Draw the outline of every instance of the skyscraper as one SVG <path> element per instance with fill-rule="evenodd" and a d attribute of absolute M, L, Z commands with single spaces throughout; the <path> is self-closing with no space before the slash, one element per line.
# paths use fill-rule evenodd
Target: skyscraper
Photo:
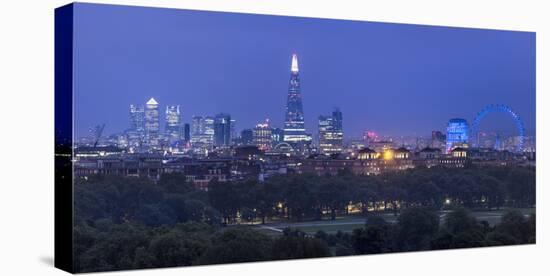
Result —
<path fill-rule="evenodd" d="M 127 133 L 129 146 L 132 147 L 137 147 L 141 146 L 144 138 L 145 126 L 144 117 L 145 119 L 144 107 L 141 105 L 135 105 L 131 104 L 129 108 L 129 112 L 130 126 Z"/>
<path fill-rule="evenodd" d="M 241 131 L 241 144 L 244 145 L 252 145 L 253 143 L 253 130 L 251 129 L 245 129 Z"/>
<path fill-rule="evenodd" d="M 160 146 L 159 125 L 159 114 L 158 103 L 153 97 L 146 103 L 145 114 L 145 141 L 149 147 L 154 148 Z"/>
<path fill-rule="evenodd" d="M 332 114 L 332 116 L 319 116 L 318 126 L 319 130 L 319 149 L 320 153 L 325 154 L 330 154 L 341 153 L 343 149 L 343 141 L 342 118 L 342 114 L 339 109 L 335 109 Z"/>
<path fill-rule="evenodd" d="M 205 116 L 204 119 L 204 134 L 205 134 L 207 138 L 207 142 L 210 147 L 213 145 L 214 131 L 214 117 L 210 116 Z"/>
<path fill-rule="evenodd" d="M 283 141 L 293 143 L 307 142 L 311 141 L 311 137 L 306 134 L 302 102 L 302 98 L 300 86 L 299 71 L 297 54 L 292 54 L 291 72 L 287 100 L 284 127 L 284 136 Z"/>
<path fill-rule="evenodd" d="M 190 132 L 190 124 L 186 123 L 184 125 L 184 129 L 183 133 L 184 133 L 183 135 L 185 143 L 186 142 L 190 142 L 191 137 Z"/>
<path fill-rule="evenodd" d="M 202 116 L 194 116 L 192 117 L 191 134 L 192 140 L 199 135 L 204 133 L 204 121 Z"/>
<path fill-rule="evenodd" d="M 214 126 L 214 121 L 213 117 L 194 116 L 192 117 L 191 134 L 191 143 L 194 148 L 198 148 L 209 149 L 213 146 Z"/>
<path fill-rule="evenodd" d="M 449 154 L 454 147 L 467 147 L 468 143 L 468 124 L 466 120 L 458 118 L 453 119 L 449 120 L 447 128 L 446 141 L 446 152 Z"/>
<path fill-rule="evenodd" d="M 214 121 L 214 144 L 217 146 L 229 146 L 231 141 L 231 118 L 229 114 L 220 113 L 215 116 Z"/>
<path fill-rule="evenodd" d="M 173 143 L 182 139 L 182 129 L 181 120 L 180 105 L 172 105 L 166 107 L 165 118 L 166 124 L 165 126 L 166 138 L 169 143 Z"/>

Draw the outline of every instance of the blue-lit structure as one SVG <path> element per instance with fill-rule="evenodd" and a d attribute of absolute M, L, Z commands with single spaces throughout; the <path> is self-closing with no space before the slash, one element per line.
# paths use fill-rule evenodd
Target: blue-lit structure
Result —
<path fill-rule="evenodd" d="M 450 153 L 453 148 L 458 145 L 468 144 L 468 140 L 469 128 L 467 121 L 464 119 L 458 118 L 454 118 L 449 120 L 447 128 L 446 141 L 446 153 Z"/>
<path fill-rule="evenodd" d="M 525 130 L 524 125 L 521 119 L 517 113 L 510 107 L 506 105 L 500 104 L 493 104 L 487 106 L 478 113 L 475 118 L 472 124 L 471 132 L 471 136 L 474 137 L 473 142 L 473 146 L 476 147 L 479 145 L 479 136 L 478 138 L 479 125 L 483 118 L 490 113 L 497 112 L 508 114 L 512 117 L 516 126 L 518 133 L 518 142 L 516 146 L 516 152 L 522 152 L 523 148 L 525 134 Z"/>

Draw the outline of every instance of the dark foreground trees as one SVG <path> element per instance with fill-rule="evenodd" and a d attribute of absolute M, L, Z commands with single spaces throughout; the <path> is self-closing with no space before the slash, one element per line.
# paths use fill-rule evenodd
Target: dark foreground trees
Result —
<path fill-rule="evenodd" d="M 132 223 L 114 223 L 106 218 L 89 223 L 80 222 L 75 228 L 76 267 L 78 272 L 210 264 L 338 256 L 437 249 L 442 249 L 535 243 L 535 215 L 525 216 L 516 212 L 509 212 L 503 218 L 502 223 L 492 227 L 475 219 L 463 208 L 448 213 L 440 224 L 435 213 L 426 209 L 412 208 L 401 214 L 397 223 L 391 224 L 378 217 L 369 217 L 364 226 L 349 233 L 339 232 L 331 235 L 321 231 L 312 236 L 295 229 L 285 229 L 282 234 L 273 236 L 261 233 L 258 229 L 246 226 L 226 227 L 204 223 L 191 222 L 155 227 Z"/>
<path fill-rule="evenodd" d="M 289 175 L 271 178 L 264 182 L 253 180 L 234 182 L 212 181 L 209 192 L 196 190 L 179 174 L 163 175 L 157 183 L 145 178 L 126 178 L 110 176 L 101 176 L 78 180 L 75 184 L 75 249 L 76 267 L 78 272 L 236 262 L 352 255 L 407 251 L 534 243 L 536 239 L 535 230 L 536 220 L 534 214 L 528 217 L 516 212 L 505 214 L 501 223 L 493 227 L 478 221 L 465 209 L 458 209 L 439 217 L 434 210 L 448 209 L 464 206 L 472 208 L 496 209 L 503 205 L 523 207 L 535 205 L 534 170 L 527 168 L 472 168 L 457 170 L 419 169 L 379 176 L 354 176 L 346 173 L 338 176 Z M 321 231 L 313 236 L 290 228 L 281 235 L 266 235 L 249 227 L 238 227 L 233 224 L 264 223 L 271 219 L 286 220 L 334 219 L 346 214 L 349 203 L 360 203 L 366 219 L 365 225 L 348 233 L 327 234 Z M 399 216 L 396 224 L 386 222 L 375 214 L 381 209 L 391 210 Z"/>

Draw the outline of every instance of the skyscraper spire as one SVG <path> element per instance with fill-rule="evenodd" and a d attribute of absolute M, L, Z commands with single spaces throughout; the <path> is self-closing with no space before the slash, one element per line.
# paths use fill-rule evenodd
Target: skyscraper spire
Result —
<path fill-rule="evenodd" d="M 292 143 L 308 142 L 312 139 L 306 134 L 305 126 L 300 85 L 300 82 L 298 70 L 298 62 L 297 55 L 293 53 L 292 57 L 291 70 L 287 99 L 284 127 L 284 141 Z"/>
<path fill-rule="evenodd" d="M 293 54 L 292 57 L 291 72 L 296 73 L 300 72 L 299 71 L 298 64 L 298 59 L 296 54 Z"/>

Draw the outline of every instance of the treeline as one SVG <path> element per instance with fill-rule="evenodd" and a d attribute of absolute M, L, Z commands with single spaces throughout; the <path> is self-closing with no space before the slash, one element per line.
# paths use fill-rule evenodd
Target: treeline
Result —
<path fill-rule="evenodd" d="M 293 220 L 335 218 L 348 212 L 350 206 L 358 209 L 365 215 L 372 211 L 389 210 L 397 213 L 410 207 L 419 207 L 435 209 L 462 207 L 470 209 L 497 209 L 502 206 L 519 207 L 530 207 L 535 205 L 535 168 L 513 167 L 473 167 L 468 169 L 422 168 L 374 176 L 358 176 L 343 172 L 337 176 L 295 175 L 274 176 L 261 183 L 254 179 L 235 182 L 219 182 L 214 179 L 210 183 L 208 192 L 197 190 L 180 174 L 166 174 L 156 183 L 146 178 L 126 178 L 114 176 L 98 176 L 85 180 L 80 178 L 75 184 L 75 207 L 77 220 L 94 220 L 106 217 L 115 223 L 135 222 L 151 226 L 168 225 L 190 221 L 203 222 L 214 225 L 221 223 L 230 224 L 257 221 L 265 222 L 270 219 L 288 219 Z"/>
<path fill-rule="evenodd" d="M 295 229 L 285 229 L 282 235 L 270 236 L 246 226 L 218 227 L 204 223 L 187 222 L 169 226 L 151 227 L 140 224 L 130 223 L 117 224 L 107 219 L 101 219 L 91 223 L 79 223 L 75 229 L 76 270 L 80 272 L 196 265 L 307 258 L 410 251 L 535 243 L 536 239 L 535 228 L 536 220 L 534 215 L 526 217 L 517 212 L 509 212 L 503 216 L 501 223 L 493 227 L 484 222 L 479 222 L 464 209 L 459 209 L 448 214 L 441 224 L 437 213 L 425 209 L 411 208 L 401 213 L 396 224 L 389 224 L 380 217 L 370 216 L 366 219 L 366 224 L 350 233 L 328 234 L 319 230 L 313 237 Z"/>
<path fill-rule="evenodd" d="M 461 206 L 472 209 L 498 209 L 504 205 L 514 207 L 530 207 L 535 205 L 535 168 L 513 167 L 471 167 L 466 169 L 432 168 L 421 168 L 373 176 L 359 176 L 343 171 L 336 176 L 296 175 L 284 175 L 272 177 L 261 183 L 253 180 L 230 183 L 211 182 L 208 194 L 212 206 L 220 212 L 225 223 L 233 223 L 239 219 L 243 221 L 264 220 L 275 217 L 295 220 L 328 218 L 335 219 L 337 215 L 347 213 L 351 204 L 365 215 L 370 211 L 390 210 L 396 213 L 409 207 L 420 207 L 437 209 Z"/>

